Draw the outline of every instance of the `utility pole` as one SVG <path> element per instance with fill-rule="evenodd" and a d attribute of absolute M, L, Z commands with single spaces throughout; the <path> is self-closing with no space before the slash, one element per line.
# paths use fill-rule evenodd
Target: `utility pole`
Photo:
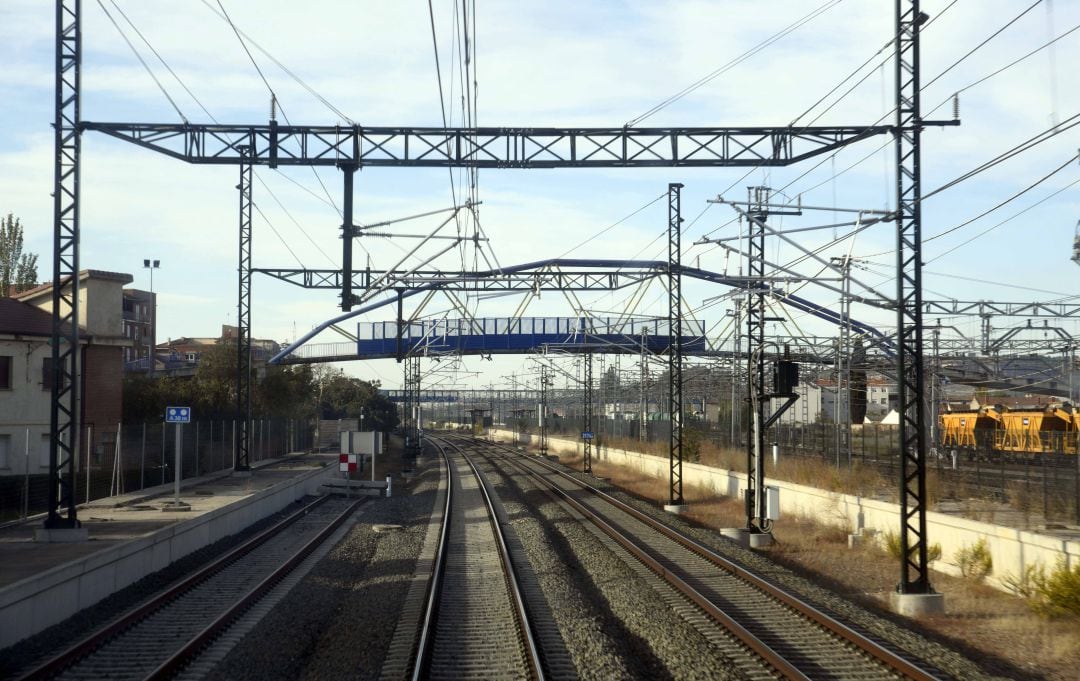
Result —
<path fill-rule="evenodd" d="M 851 296 L 850 289 L 851 281 L 850 272 L 853 259 L 848 255 L 829 259 L 834 267 L 839 266 L 842 278 L 841 309 L 841 317 L 840 332 L 835 366 L 836 372 L 836 401 L 834 407 L 836 434 L 836 467 L 840 468 L 842 455 L 846 455 L 847 463 L 851 465 L 851 384 L 850 380 L 851 364 L 851 323 L 850 314 Z"/>
<path fill-rule="evenodd" d="M 681 227 L 683 220 L 681 216 L 681 183 L 670 183 L 668 190 L 668 226 L 669 248 L 668 271 L 668 328 L 669 332 L 668 361 L 670 427 L 669 445 L 669 500 L 664 510 L 675 513 L 682 513 L 685 509 L 683 494 L 682 465 L 683 423 L 682 323 L 681 299 Z"/>
<path fill-rule="evenodd" d="M 591 352 L 586 351 L 583 357 L 584 370 L 583 393 L 583 430 L 582 434 L 583 444 L 583 473 L 592 474 L 592 442 L 594 434 L 593 425 L 593 357 Z"/>
<path fill-rule="evenodd" d="M 546 456 L 548 452 L 548 393 L 551 383 L 551 379 L 548 368 L 546 364 L 541 364 L 540 385 L 539 426 L 540 432 L 540 438 L 539 447 L 541 456 Z"/>
<path fill-rule="evenodd" d="M 647 352 L 647 337 L 645 331 L 642 331 L 639 359 L 640 374 L 639 379 L 639 393 L 640 397 L 639 414 L 639 442 L 647 442 L 647 405 L 646 388 L 648 379 Z"/>
<path fill-rule="evenodd" d="M 748 295 L 747 312 L 748 399 L 751 409 L 747 447 L 747 487 L 745 491 L 745 503 L 748 531 L 751 535 L 751 546 L 763 546 L 771 541 L 772 520 L 769 516 L 764 478 L 765 450 L 765 432 L 797 399 L 794 389 L 798 382 L 798 368 L 786 357 L 778 361 L 774 371 L 772 390 L 766 390 L 765 373 L 765 323 L 775 319 L 766 316 L 765 296 L 769 290 L 765 270 L 765 236 L 767 229 L 766 221 L 770 214 L 769 187 L 748 187 L 747 216 L 749 224 L 747 255 L 748 269 L 747 291 Z M 787 398 L 771 415 L 766 416 L 766 407 L 773 396 Z M 800 215 L 801 210 L 786 212 L 771 211 L 772 215 Z"/>

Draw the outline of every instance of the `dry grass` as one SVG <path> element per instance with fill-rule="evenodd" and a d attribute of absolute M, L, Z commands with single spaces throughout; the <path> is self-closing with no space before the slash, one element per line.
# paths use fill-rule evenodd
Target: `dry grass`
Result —
<path fill-rule="evenodd" d="M 946 614 L 920 620 L 921 627 L 967 648 L 964 653 L 977 658 L 993 673 L 1036 679 L 1064 680 L 1076 678 L 1080 663 L 1080 618 L 1061 618 L 1049 620 L 1034 613 L 1026 601 L 978 582 L 934 573 L 933 588 L 945 594 Z M 777 542 L 767 550 L 775 560 L 846 597 L 872 607 L 885 610 L 898 578 L 898 562 L 874 545 L 852 550 L 847 547 L 847 531 L 805 519 L 786 517 L 773 530 Z M 690 506 L 687 518 L 701 525 L 715 529 L 745 525 L 742 502 L 718 496 L 696 486 L 685 486 L 684 497 Z M 634 495 L 660 504 L 667 501 L 667 482 L 602 462 L 593 462 L 593 472 Z M 580 469 L 581 457 L 563 456 L 562 463 Z M 802 471 L 796 465 L 793 474 L 809 476 L 817 474 L 812 470 Z M 836 484 L 848 484 L 859 478 L 839 478 Z"/>
<path fill-rule="evenodd" d="M 897 492 L 895 484 L 887 480 L 874 470 L 864 467 L 857 461 L 850 467 L 837 469 L 836 465 L 819 459 L 799 457 L 781 457 L 777 465 L 773 467 L 771 458 L 767 458 L 766 467 L 770 478 L 791 482 L 842 493 L 886 499 L 895 499 Z M 700 463 L 712 467 L 745 472 L 747 455 L 745 450 L 718 446 L 714 443 L 704 439 L 699 442 Z M 606 441 L 607 446 L 641 452 L 666 458 L 670 452 L 668 442 L 643 442 L 622 438 L 611 438 Z"/>

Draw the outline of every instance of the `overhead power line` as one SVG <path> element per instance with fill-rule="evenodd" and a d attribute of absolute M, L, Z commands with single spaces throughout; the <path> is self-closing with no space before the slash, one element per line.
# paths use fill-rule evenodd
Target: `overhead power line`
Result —
<path fill-rule="evenodd" d="M 830 0 L 814 10 L 725 64 L 676 93 L 625 124 L 626 127 L 632 127 L 637 125 L 661 110 L 696 90 L 750 58 L 842 2 L 844 0 Z"/>
<path fill-rule="evenodd" d="M 144 68 L 179 116 L 185 123 L 189 122 L 187 118 L 149 66 L 132 42 L 130 40 L 105 6 L 101 0 L 97 0 L 99 6 L 135 56 Z"/>

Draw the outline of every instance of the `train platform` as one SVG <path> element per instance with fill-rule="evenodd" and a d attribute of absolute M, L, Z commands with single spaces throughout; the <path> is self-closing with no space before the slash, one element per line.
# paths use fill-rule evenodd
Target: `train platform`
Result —
<path fill-rule="evenodd" d="M 40 528 L 45 515 L 0 525 L 0 650 L 55 623 L 183 557 L 284 508 L 305 495 L 317 493 L 324 482 L 338 475 L 337 453 L 297 454 L 256 463 L 250 475 L 236 476 L 227 471 L 181 482 L 180 500 L 187 508 L 182 511 L 168 509 L 175 497 L 172 483 L 120 496 L 99 499 L 78 506 L 77 515 L 88 534 L 88 540 L 72 542 L 35 542 L 34 531 Z"/>

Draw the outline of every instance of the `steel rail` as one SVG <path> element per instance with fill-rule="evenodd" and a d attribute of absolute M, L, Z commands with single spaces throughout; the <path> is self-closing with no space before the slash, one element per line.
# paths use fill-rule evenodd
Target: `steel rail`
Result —
<path fill-rule="evenodd" d="M 442 457 L 447 470 L 446 497 L 443 516 L 443 521 L 428 589 L 428 598 L 423 619 L 420 628 L 412 677 L 412 681 L 419 681 L 424 667 L 430 654 L 430 648 L 433 638 L 432 631 L 442 582 L 442 578 L 449 532 L 450 516 L 452 506 L 453 488 L 451 477 L 452 473 L 448 457 L 441 446 L 433 442 Z"/>
<path fill-rule="evenodd" d="M 326 502 L 330 498 L 324 496 L 262 531 L 182 580 L 160 592 L 92 633 L 21 677 L 21 681 L 34 681 L 51 678 L 88 655 L 108 641 L 221 571 L 258 547 L 304 516 L 312 509 Z"/>
<path fill-rule="evenodd" d="M 534 472 L 529 470 L 510 458 L 504 459 L 538 483 L 541 489 L 569 504 L 585 518 L 596 526 L 604 533 L 705 612 L 785 678 L 800 681 L 811 681 L 808 677 L 780 654 L 677 575 L 668 570 L 658 561 L 629 538 L 606 522 L 590 509 L 572 496 Z"/>
<path fill-rule="evenodd" d="M 171 678 L 177 674 L 210 643 L 233 624 L 238 618 L 290 573 L 331 535 L 355 510 L 364 500 L 358 500 L 350 505 L 315 536 L 299 549 L 286 561 L 188 642 L 153 671 L 145 677 L 147 681 Z"/>
<path fill-rule="evenodd" d="M 531 623 L 507 544 L 502 526 L 498 521 L 494 505 L 489 492 L 487 484 L 474 463 L 461 447 L 451 442 L 445 441 L 460 452 L 479 482 L 479 487 L 488 510 L 489 519 L 498 547 L 508 588 L 513 598 L 515 609 L 515 614 L 523 640 L 526 646 L 532 677 L 538 681 L 544 681 L 545 677 L 539 651 L 532 629 Z"/>
<path fill-rule="evenodd" d="M 526 657 L 529 665 L 530 678 L 540 681 L 544 681 L 545 677 L 539 649 L 536 642 L 525 603 L 509 551 L 502 526 L 498 521 L 494 505 L 486 483 L 473 462 L 460 446 L 448 439 L 428 436 L 446 459 L 446 453 L 439 441 L 459 451 L 476 478 L 488 512 L 489 523 L 496 541 L 508 591 L 514 605 L 514 613 L 518 628 L 527 653 Z M 422 668 L 418 657 L 414 680 Z M 447 514 L 444 529 L 449 526 L 449 514 Z M 452 468 L 447 460 L 448 471 Z"/>
<path fill-rule="evenodd" d="M 540 459 L 529 459 L 547 470 L 569 480 L 595 496 L 607 502 L 720 568 L 743 580 L 776 599 L 908 678 L 918 681 L 937 681 L 939 677 L 934 675 L 863 635 L 815 607 L 774 584 L 721 556 L 707 547 L 604 492 Z M 522 468 L 517 466 L 556 491 L 592 520 L 595 514 L 566 493 L 534 473 Z M 653 560 L 645 563 L 667 580 L 669 572 Z M 512 448 L 498 443 L 487 443 L 516 455 Z M 603 521 L 597 518 L 594 522 L 603 528 Z M 640 549 L 629 549 L 636 556 Z M 698 602 L 694 596 L 690 596 L 693 601 Z M 614 540 L 624 543 L 612 535 Z"/>

